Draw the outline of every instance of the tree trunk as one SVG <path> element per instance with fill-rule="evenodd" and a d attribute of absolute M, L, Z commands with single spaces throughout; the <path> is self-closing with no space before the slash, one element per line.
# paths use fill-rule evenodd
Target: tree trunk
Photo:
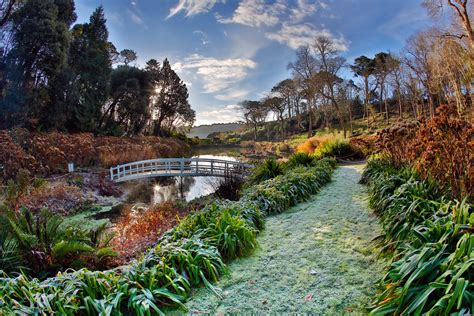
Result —
<path fill-rule="evenodd" d="M 313 123 L 312 120 L 312 104 L 311 106 L 312 101 L 310 100 L 308 100 L 308 138 L 311 138 L 312 136 L 313 131 L 312 128 Z"/>
<path fill-rule="evenodd" d="M 369 107 L 369 90 L 368 77 L 366 77 L 364 78 L 365 92 L 365 97 L 364 99 L 365 107 L 367 122 L 367 130 L 371 129 L 370 128 L 370 121 L 369 116 L 370 118 Z"/>
<path fill-rule="evenodd" d="M 399 117 L 402 118 L 402 107 L 401 92 L 399 87 L 397 90 L 398 101 L 399 105 Z"/>
<path fill-rule="evenodd" d="M 352 108 L 350 104 L 349 105 L 349 116 L 350 130 L 350 134 L 352 137 L 353 133 L 353 129 L 352 114 Z"/>

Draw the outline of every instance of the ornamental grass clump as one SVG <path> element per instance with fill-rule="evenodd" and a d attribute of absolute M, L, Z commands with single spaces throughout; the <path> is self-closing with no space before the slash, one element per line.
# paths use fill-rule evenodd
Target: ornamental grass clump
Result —
<path fill-rule="evenodd" d="M 385 248 L 392 251 L 393 261 L 386 275 L 381 281 L 384 290 L 378 295 L 373 307 L 372 314 L 376 315 L 391 314 L 423 314 L 442 315 L 451 314 L 466 315 L 474 312 L 474 214 L 472 206 L 466 199 L 461 201 L 449 200 L 433 180 L 421 180 L 417 173 L 409 169 L 396 170 L 390 162 L 378 159 L 369 161 L 362 179 L 369 185 L 370 204 L 381 218 L 385 233 L 382 237 Z"/>

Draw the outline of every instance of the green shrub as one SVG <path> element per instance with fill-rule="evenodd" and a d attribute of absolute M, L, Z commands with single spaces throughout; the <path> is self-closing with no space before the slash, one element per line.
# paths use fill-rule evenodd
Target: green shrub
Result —
<path fill-rule="evenodd" d="M 290 156 L 287 163 L 286 164 L 286 168 L 289 169 L 295 167 L 301 166 L 310 167 L 314 166 L 317 160 L 316 160 L 315 156 L 304 152 L 299 152 Z"/>
<path fill-rule="evenodd" d="M 362 154 L 351 146 L 348 142 L 344 140 L 335 139 L 328 141 L 324 142 L 317 147 L 314 153 L 314 155 L 317 159 L 321 159 L 327 157 L 331 157 L 348 160 L 354 159 L 358 159 L 363 158 Z"/>
<path fill-rule="evenodd" d="M 474 213 L 470 204 L 466 202 L 450 201 L 445 198 L 434 181 L 428 180 L 421 181 L 415 172 L 408 169 L 397 170 L 386 161 L 380 160 L 369 161 L 362 180 L 369 184 L 370 204 L 380 217 L 385 231 L 383 238 L 385 248 L 393 250 L 393 261 L 388 272 L 381 282 L 385 290 L 377 297 L 372 314 L 424 314 L 445 315 L 453 313 L 462 314 L 472 314 L 474 298 Z"/>
<path fill-rule="evenodd" d="M 82 255 L 87 254 L 87 257 L 98 262 L 105 258 L 115 254 L 108 246 L 112 236 L 106 233 L 105 224 L 93 231 L 83 230 L 79 228 L 63 225 L 63 220 L 60 216 L 52 214 L 45 208 L 40 214 L 33 214 L 26 209 L 21 209 L 19 213 L 11 212 L 1 215 L 0 220 L 2 228 L 3 242 L 9 246 L 10 254 L 13 248 L 20 254 L 21 260 L 25 264 L 24 268 L 41 277 L 72 267 L 82 267 L 87 266 Z M 15 269 L 1 268 L 5 271 L 21 271 L 22 266 Z"/>
<path fill-rule="evenodd" d="M 220 253 L 224 259 L 232 259 L 243 256 L 248 254 L 257 247 L 256 235 L 256 231 L 246 224 L 245 220 L 238 216 L 232 216 L 229 211 L 225 211 L 217 217 L 215 222 L 211 223 L 209 226 L 198 233 L 200 235 L 210 244 L 218 248 Z"/>
<path fill-rule="evenodd" d="M 256 166 L 248 180 L 248 184 L 252 185 L 257 184 L 263 181 L 274 178 L 277 176 L 282 175 L 284 171 L 283 165 L 274 159 L 270 158 L 265 160 L 264 162 Z"/>

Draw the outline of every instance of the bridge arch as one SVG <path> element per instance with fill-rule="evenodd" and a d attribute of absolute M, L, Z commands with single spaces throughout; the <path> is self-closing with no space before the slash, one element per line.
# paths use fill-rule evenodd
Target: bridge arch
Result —
<path fill-rule="evenodd" d="M 154 177 L 166 177 L 177 176 L 181 177 L 194 176 L 227 177 L 235 176 L 242 177 L 246 176 L 253 165 L 237 161 L 233 161 L 210 158 L 161 158 L 159 159 L 145 160 L 133 162 L 115 166 L 110 168 L 110 177 L 113 182 L 121 182 Z"/>

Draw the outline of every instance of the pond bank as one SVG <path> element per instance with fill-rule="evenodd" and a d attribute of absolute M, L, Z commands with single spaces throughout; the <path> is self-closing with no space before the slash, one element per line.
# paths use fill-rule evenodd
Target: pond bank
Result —
<path fill-rule="evenodd" d="M 376 287 L 375 283 L 383 274 L 385 263 L 377 258 L 377 250 L 372 247 L 371 240 L 382 232 L 376 218 L 368 208 L 366 189 L 358 183 L 363 164 L 340 166 L 333 175 L 333 181 L 307 202 L 299 205 L 282 214 L 268 218 L 266 228 L 258 238 L 261 248 L 249 257 L 237 260 L 230 264 L 230 276 L 224 278 L 217 284 L 222 290 L 222 300 L 206 289 L 199 289 L 187 304 L 190 313 L 325 313 L 340 313 L 363 312 L 375 295 Z"/>

